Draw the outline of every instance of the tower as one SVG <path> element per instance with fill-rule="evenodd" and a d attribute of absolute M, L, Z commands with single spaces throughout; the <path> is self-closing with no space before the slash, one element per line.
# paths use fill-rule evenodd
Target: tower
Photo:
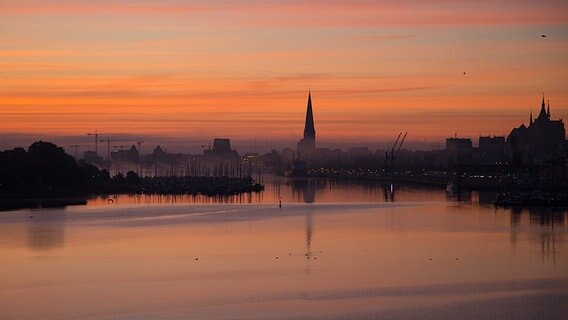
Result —
<path fill-rule="evenodd" d="M 308 98 L 306 114 L 304 132 L 303 139 L 300 140 L 297 145 L 299 153 L 304 155 L 309 154 L 315 151 L 316 137 L 316 133 L 314 123 L 313 111 L 311 99 L 311 91 L 309 91 Z"/>
<path fill-rule="evenodd" d="M 513 128 L 506 141 L 511 145 L 513 160 L 516 163 L 528 165 L 539 165 L 550 164 L 556 161 L 560 161 L 565 157 L 566 151 L 566 133 L 564 124 L 562 119 L 555 120 L 551 119 L 550 102 L 546 103 L 543 94 L 540 111 L 537 118 L 533 120 L 533 115 L 531 111 L 528 128 L 523 124 L 517 128 Z"/>
<path fill-rule="evenodd" d="M 540 119 L 548 119 L 548 114 L 547 116 L 545 101 L 544 94 L 543 94 L 541 106 L 541 109 L 538 117 L 537 120 Z"/>
<path fill-rule="evenodd" d="M 547 107 L 547 115 L 549 119 L 550 117 L 550 100 L 548 100 Z"/>
<path fill-rule="evenodd" d="M 311 98 L 311 92 L 309 92 L 308 98 L 306 115 L 304 131 L 304 139 L 306 140 L 310 140 L 313 145 L 314 149 L 315 147 L 315 142 L 316 134 L 314 124 L 313 112 Z"/>

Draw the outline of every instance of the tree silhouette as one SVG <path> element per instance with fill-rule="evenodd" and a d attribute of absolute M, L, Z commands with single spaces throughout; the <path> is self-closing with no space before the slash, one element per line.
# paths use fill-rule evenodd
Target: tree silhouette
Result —
<path fill-rule="evenodd" d="M 50 142 L 38 141 L 29 146 L 27 151 L 21 148 L 0 152 L 0 191 L 5 192 L 15 192 L 22 191 L 31 192 L 67 189 L 81 190 L 87 187 L 88 183 L 88 177 L 94 175 L 100 175 L 97 168 L 91 166 L 80 168 L 75 161 L 73 157 L 65 153 L 64 149 Z"/>

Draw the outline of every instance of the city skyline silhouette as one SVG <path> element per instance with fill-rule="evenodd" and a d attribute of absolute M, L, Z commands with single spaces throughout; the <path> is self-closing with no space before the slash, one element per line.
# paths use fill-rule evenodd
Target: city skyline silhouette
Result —
<path fill-rule="evenodd" d="M 150 141 L 186 152 L 177 141 L 197 139 L 193 149 L 215 137 L 227 137 L 247 145 L 276 144 L 280 148 L 294 146 L 301 131 L 306 91 L 310 88 L 317 102 L 318 140 L 331 147 L 388 144 L 399 131 L 410 131 L 407 146 L 428 150 L 456 132 L 459 136 L 504 135 L 514 126 L 527 121 L 528 112 L 538 113 L 539 96 L 544 90 L 559 119 L 568 117 L 567 64 L 566 4 L 558 1 L 489 2 L 463 1 L 448 7 L 445 1 L 405 1 L 403 6 L 391 1 L 326 2 L 274 1 L 268 3 L 246 0 L 236 3 L 168 0 L 160 3 L 137 1 L 95 4 L 85 1 L 66 2 L 25 0 L 3 4 L 0 10 L 0 54 L 3 58 L 0 98 L 0 147 L 5 149 L 43 139 L 53 140 L 61 145 L 82 145 L 81 136 L 95 130 L 132 141 Z"/>
<path fill-rule="evenodd" d="M 0 0 L 0 271 L 0 320 L 7 319 L 313 319 L 452 319 L 568 319 L 568 143 L 565 124 L 568 115 L 568 0 L 83 0 Z"/>

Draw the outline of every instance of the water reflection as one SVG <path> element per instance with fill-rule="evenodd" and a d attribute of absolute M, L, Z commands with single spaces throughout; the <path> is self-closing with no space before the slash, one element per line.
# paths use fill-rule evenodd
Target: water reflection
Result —
<path fill-rule="evenodd" d="M 560 225 L 564 224 L 566 220 L 566 213 L 564 209 L 556 208 L 549 208 L 541 207 L 543 208 L 536 207 L 528 209 L 531 223 L 535 224 L 546 225 L 546 226 L 550 225 L 553 230 L 555 224 Z"/>
<path fill-rule="evenodd" d="M 293 198 L 294 199 L 299 202 L 310 203 L 314 203 L 316 199 L 316 191 L 325 189 L 326 185 L 325 180 L 313 179 L 300 179 L 292 179 L 288 182 L 290 185 L 292 190 Z"/>
<path fill-rule="evenodd" d="M 64 211 L 60 210 L 47 210 L 49 209 L 38 212 L 32 211 L 29 217 L 27 230 L 28 238 L 27 244 L 29 249 L 35 251 L 44 251 L 63 247 L 65 240 L 65 221 L 66 217 Z"/>
<path fill-rule="evenodd" d="M 566 218 L 568 211 L 564 208 L 533 207 L 512 207 L 513 208 L 502 209 L 511 213 L 511 225 L 514 226 L 530 224 L 544 226 L 550 226 L 553 230 L 555 225 L 560 226 L 564 225 L 568 219 Z"/>
<path fill-rule="evenodd" d="M 307 208 L 305 218 L 305 224 L 306 222 L 305 230 L 305 234 L 306 240 L 305 238 L 306 251 L 305 255 L 308 261 L 312 258 L 312 248 L 313 226 L 313 216 L 311 208 Z M 310 264 L 308 263 L 306 264 L 306 268 L 305 270 L 306 274 L 310 274 Z"/>
<path fill-rule="evenodd" d="M 185 204 L 189 203 L 202 204 L 242 204 L 263 203 L 263 194 L 250 192 L 236 195 L 226 195 L 208 196 L 199 194 L 197 195 L 186 194 L 182 195 L 138 194 L 119 194 L 95 196 L 88 200 L 88 205 L 103 205 L 126 204 Z"/>
<path fill-rule="evenodd" d="M 457 202 L 457 207 L 466 209 L 473 208 L 481 214 L 504 212 L 509 215 L 511 231 L 511 241 L 513 245 L 520 239 L 530 237 L 530 242 L 539 247 L 543 256 L 555 259 L 556 245 L 558 241 L 562 242 L 566 228 L 567 214 L 566 209 L 536 208 L 516 208 L 498 209 L 493 206 L 497 193 L 489 191 L 446 190 L 440 189 L 411 187 L 406 185 L 376 182 L 376 181 L 336 180 L 305 178 L 289 178 L 272 176 L 265 179 L 266 187 L 264 192 L 235 195 L 227 195 L 212 197 L 200 195 L 124 195 L 93 199 L 89 204 L 114 204 L 118 203 L 159 204 L 197 203 L 201 204 L 264 203 L 273 203 L 277 206 L 281 200 L 284 207 L 288 202 L 303 203 L 344 202 L 389 202 L 422 201 Z M 310 255 L 312 250 L 313 224 L 313 218 L 308 206 L 306 213 L 306 254 Z"/>
<path fill-rule="evenodd" d="M 400 187 L 397 185 L 392 183 L 388 183 L 386 184 L 384 183 L 380 185 L 384 192 L 384 201 L 387 202 L 395 202 L 395 196 L 396 190 Z"/>
<path fill-rule="evenodd" d="M 481 191 L 479 192 L 478 193 L 478 200 L 480 205 L 492 205 L 495 203 L 497 196 L 497 192 L 489 191 Z"/>
<path fill-rule="evenodd" d="M 154 203 L 163 204 L 179 204 L 184 203 L 207 204 L 231 204 L 276 203 L 282 201 L 283 205 L 289 202 L 299 203 L 332 202 L 388 202 L 417 200 L 422 201 L 444 201 L 443 194 L 434 189 L 436 192 L 426 195 L 422 192 L 416 192 L 417 188 L 411 188 L 402 185 L 372 181 L 336 180 L 309 178 L 290 178 L 271 176 L 265 179 L 265 191 L 258 193 L 247 193 L 236 195 L 207 196 L 201 195 L 112 195 L 95 197 L 89 200 L 88 205 L 110 205 L 119 203 L 146 204 Z"/>
<path fill-rule="evenodd" d="M 81 316 L 125 314 L 138 305 L 148 306 L 147 310 L 178 309 L 180 305 L 210 310 L 229 305 L 241 308 L 246 305 L 258 306 L 258 297 L 272 295 L 279 304 L 262 304 L 263 310 L 296 310 L 334 309 L 339 300 L 348 300 L 356 311 L 375 305 L 390 305 L 393 301 L 403 308 L 445 303 L 449 299 L 493 299 L 528 292 L 525 301 L 551 300 L 548 295 L 518 287 L 519 280 L 566 278 L 566 237 L 568 217 L 565 210 L 540 208 L 494 209 L 490 194 L 470 192 L 469 202 L 453 203 L 444 190 L 362 183 L 281 179 L 260 198 L 243 195 L 240 201 L 251 202 L 281 198 L 308 204 L 295 206 L 285 202 L 280 210 L 277 203 L 260 206 L 144 206 L 145 203 L 186 203 L 191 196 L 165 197 L 132 197 L 140 206 L 119 206 L 125 199 L 108 197 L 101 208 L 76 207 L 60 210 L 17 211 L 0 215 L 0 271 L 0 290 L 7 292 L 5 305 L 13 308 L 7 318 L 46 318 L 29 304 L 40 300 L 57 319 L 72 313 Z M 342 199 L 403 202 L 428 200 L 436 203 L 389 204 L 311 204 L 321 202 L 342 202 Z M 513 289 L 486 289 L 496 281 L 506 281 Z M 447 288 L 433 287 L 442 283 L 450 285 L 464 294 L 448 293 Z M 57 252 L 58 259 L 35 259 L 43 249 L 43 256 Z M 226 318 L 236 313 L 224 310 L 210 318 Z M 97 303 L 77 303 L 77 296 Z M 18 238 L 17 242 L 5 242 L 1 238 Z M 464 283 L 477 284 L 463 291 Z M 184 318 L 165 314 L 160 318 Z M 53 272 L 53 270 L 73 270 L 73 272 Z M 358 312 L 344 318 L 357 318 Z M 502 308 L 509 308 L 511 304 L 507 301 Z M 468 307 L 463 315 L 474 309 Z"/>
<path fill-rule="evenodd" d="M 312 254 L 311 247 L 313 231 L 313 219 L 312 215 L 311 210 L 308 209 L 306 212 L 306 253 L 309 257 Z"/>
<path fill-rule="evenodd" d="M 565 242 L 564 238 L 567 230 L 568 212 L 568 208 L 528 207 L 515 206 L 506 208 L 493 206 L 497 196 L 497 192 L 489 191 L 480 191 L 452 190 L 450 189 L 445 192 L 447 202 L 456 202 L 458 208 L 463 208 L 467 210 L 472 210 L 467 208 L 475 208 L 473 210 L 486 214 L 492 211 L 497 216 L 505 213 L 510 229 L 510 243 L 513 248 L 524 241 L 528 242 L 534 248 L 539 252 L 543 260 L 548 260 L 555 264 L 557 256 L 558 245 Z"/>
<path fill-rule="evenodd" d="M 539 249 L 543 260 L 551 260 L 555 265 L 557 254 L 557 244 L 565 241 L 566 226 L 568 211 L 562 208 L 530 207 L 532 208 L 513 207 L 515 208 L 504 209 L 510 213 L 511 233 L 511 242 L 514 247 L 520 239 L 522 240 L 525 234 L 528 234 L 528 241 L 532 244 L 536 245 Z"/>
<path fill-rule="evenodd" d="M 446 200 L 450 202 L 469 203 L 471 204 L 473 201 L 473 192 L 468 190 L 454 189 L 450 189 L 446 191 Z"/>
<path fill-rule="evenodd" d="M 324 180 L 296 178 L 297 179 L 288 179 L 287 184 L 291 189 L 292 193 L 292 197 L 296 202 L 313 203 L 316 201 L 316 192 L 324 189 L 328 186 L 331 191 L 332 186 L 326 184 Z M 310 273 L 310 265 L 309 261 L 312 257 L 313 218 L 312 206 L 305 207 L 305 251 L 306 263 L 305 272 L 308 276 Z M 279 192 L 279 196 L 281 196 L 281 186 L 280 182 L 278 188 Z"/>

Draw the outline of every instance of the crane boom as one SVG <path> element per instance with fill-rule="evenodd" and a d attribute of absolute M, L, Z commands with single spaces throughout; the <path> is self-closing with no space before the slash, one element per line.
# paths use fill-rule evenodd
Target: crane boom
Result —
<path fill-rule="evenodd" d="M 390 156 L 391 158 L 394 154 L 394 151 L 400 139 L 402 132 L 400 132 L 396 140 L 395 141 L 395 142 L 391 149 Z"/>
<path fill-rule="evenodd" d="M 407 136 L 408 132 L 405 132 L 403 136 L 402 133 L 404 132 L 400 132 L 392 147 L 386 152 L 385 161 L 385 169 L 384 171 L 388 173 L 389 172 L 403 145 Z M 402 135 L 402 140 L 401 138 Z"/>
<path fill-rule="evenodd" d="M 393 161 L 395 160 L 398 155 L 401 148 L 405 140 L 408 133 L 409 132 L 405 132 L 405 133 L 403 137 L 403 138 L 398 146 L 398 147 L 395 154 L 393 155 L 392 160 Z"/>

